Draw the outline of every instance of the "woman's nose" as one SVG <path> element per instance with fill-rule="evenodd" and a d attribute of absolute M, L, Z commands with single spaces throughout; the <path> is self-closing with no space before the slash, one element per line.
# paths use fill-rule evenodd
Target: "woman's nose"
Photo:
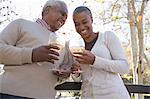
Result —
<path fill-rule="evenodd" d="M 81 31 L 85 30 L 85 26 L 84 25 L 80 25 L 80 29 Z"/>

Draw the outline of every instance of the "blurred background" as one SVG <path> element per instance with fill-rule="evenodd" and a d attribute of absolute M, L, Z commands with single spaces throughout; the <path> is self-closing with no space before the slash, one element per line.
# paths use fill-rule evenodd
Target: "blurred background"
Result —
<path fill-rule="evenodd" d="M 62 0 L 68 5 L 69 13 L 67 20 L 64 26 L 58 31 L 56 32 L 64 39 L 73 39 L 74 37 L 78 37 L 80 36 L 76 33 L 72 19 L 72 13 L 75 8 L 82 5 L 86 6 L 90 8 L 92 12 L 94 21 L 93 23 L 94 31 L 98 31 L 103 32 L 107 30 L 113 31 L 119 38 L 121 42 L 129 62 L 130 66 L 130 70 L 129 74 L 121 75 L 125 83 L 138 84 L 150 85 L 150 1 L 148 0 Z M 1 31 L 12 21 L 19 18 L 23 18 L 34 21 L 38 18 L 41 18 L 41 14 L 42 8 L 46 0 L 0 0 L 0 31 Z M 81 94 L 81 92 L 58 92 L 57 97 L 59 97 L 58 99 L 78 99 L 78 96 L 82 95 Z M 139 37 L 143 37 L 143 39 L 141 38 Z M 76 98 L 75 97 L 71 96 L 76 96 Z M 0 66 L 3 67 L 3 65 Z M 70 80 L 72 79 L 67 79 Z"/>

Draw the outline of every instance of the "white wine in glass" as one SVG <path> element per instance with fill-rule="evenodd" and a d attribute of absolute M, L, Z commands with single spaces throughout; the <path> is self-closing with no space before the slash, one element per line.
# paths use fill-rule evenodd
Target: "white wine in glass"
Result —
<path fill-rule="evenodd" d="M 81 52 L 81 53 L 86 49 L 82 46 L 72 46 L 70 49 L 70 50 L 72 53 L 72 54 L 76 52 Z"/>
<path fill-rule="evenodd" d="M 69 48 L 72 53 L 72 54 L 76 52 L 83 52 L 85 49 L 85 45 L 84 40 L 80 37 L 76 38 L 72 38 L 69 42 Z"/>
<path fill-rule="evenodd" d="M 69 44 L 69 48 L 72 54 L 76 56 L 78 55 L 73 53 L 77 52 L 82 52 L 80 53 L 84 52 L 85 48 L 85 44 L 83 39 L 80 37 L 79 38 L 75 38 L 70 40 Z M 76 60 L 76 64 L 78 67 L 77 68 L 80 68 L 76 71 L 73 72 L 75 73 L 82 73 L 81 68 L 82 67 L 79 67 L 80 65 Z"/>
<path fill-rule="evenodd" d="M 57 51 L 59 54 L 59 58 L 58 56 L 59 60 L 55 60 L 54 63 L 55 61 L 54 65 L 55 65 L 53 69 L 53 71 L 59 71 L 60 69 L 60 67 L 59 67 L 62 62 L 63 62 L 63 58 L 65 53 L 65 42 L 62 38 L 57 35 L 53 33 L 51 34 L 50 35 L 48 44 L 50 45 L 54 45 L 59 47 L 59 50 L 51 49 Z"/>

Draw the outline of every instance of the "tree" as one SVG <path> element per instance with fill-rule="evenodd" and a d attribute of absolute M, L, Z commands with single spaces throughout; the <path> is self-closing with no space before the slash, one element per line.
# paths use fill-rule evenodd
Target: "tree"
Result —
<path fill-rule="evenodd" d="M 134 67 L 133 70 L 133 75 L 134 79 L 133 83 L 138 84 L 143 84 L 143 68 L 142 70 L 143 66 L 144 50 L 144 39 L 143 24 L 143 20 L 144 10 L 146 5 L 148 1 L 146 0 L 142 0 L 141 5 L 141 6 L 140 10 L 137 11 L 135 7 L 135 1 L 133 0 L 128 0 L 128 18 L 130 26 L 131 39 L 132 49 L 133 66 Z M 138 98 L 136 96 L 136 99 L 139 99 L 137 98 L 142 99 L 145 97 L 142 97 L 140 94 L 138 97 Z"/>
<path fill-rule="evenodd" d="M 4 24 L 11 21 L 15 18 L 13 17 L 16 17 L 18 15 L 14 10 L 14 6 L 13 8 L 11 0 L 1 0 L 0 3 L 0 25 Z M 6 25 L 4 25 L 4 26 L 5 26 Z"/>

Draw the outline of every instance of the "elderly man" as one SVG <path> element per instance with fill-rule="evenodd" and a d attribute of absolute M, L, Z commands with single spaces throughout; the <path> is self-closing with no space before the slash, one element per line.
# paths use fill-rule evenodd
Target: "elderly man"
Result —
<path fill-rule="evenodd" d="M 51 33 L 53 33 L 63 26 L 67 18 L 68 11 L 67 8 L 66 4 L 62 1 L 58 0 L 48 0 L 44 6 L 43 8 L 42 15 L 42 19 L 37 19 L 37 21 L 36 22 L 32 22 L 24 19 L 18 19 L 10 23 L 0 34 L 0 63 L 5 65 L 4 70 L 5 68 L 5 73 L 0 77 L 1 85 L 0 93 L 1 97 L 0 99 L 27 99 L 26 97 L 30 98 L 39 99 L 54 99 L 55 97 L 55 92 L 54 87 L 56 83 L 57 79 L 55 75 L 53 75 L 49 69 L 53 67 L 54 61 L 58 60 L 59 53 L 55 50 L 59 50 L 60 49 L 56 46 L 52 45 L 47 45 L 48 43 L 49 37 Z M 38 65 L 38 62 L 44 62 L 44 65 Z"/>

